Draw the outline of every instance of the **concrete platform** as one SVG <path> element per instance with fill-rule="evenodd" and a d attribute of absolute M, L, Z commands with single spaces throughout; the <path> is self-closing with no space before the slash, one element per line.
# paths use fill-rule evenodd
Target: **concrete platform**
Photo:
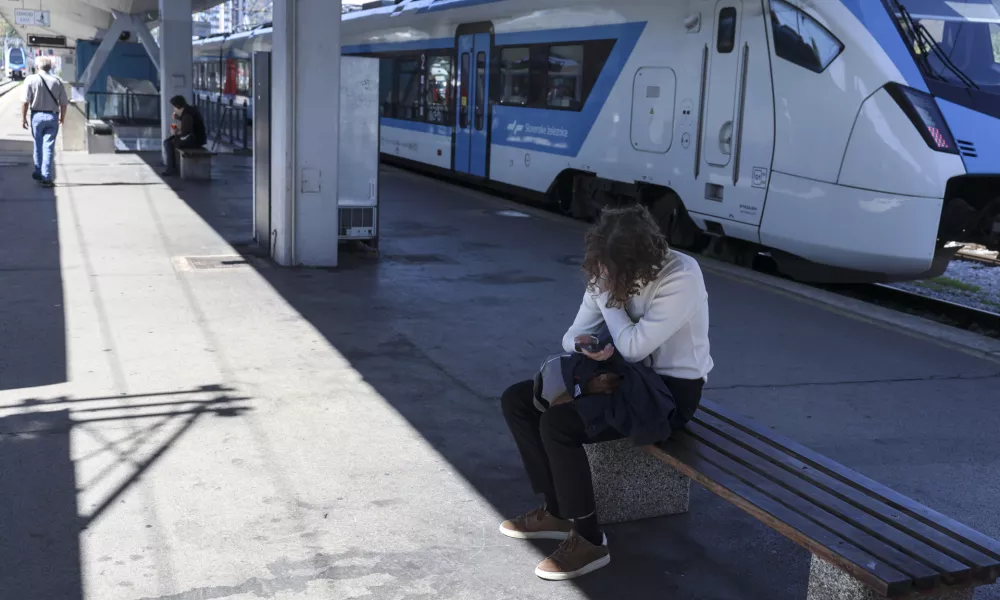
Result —
<path fill-rule="evenodd" d="M 507 383 L 530 376 L 539 359 L 556 348 L 580 301 L 581 224 L 528 211 L 526 219 L 497 214 L 517 205 L 388 168 L 383 179 L 382 257 L 346 256 L 339 270 L 283 270 L 234 256 L 233 246 L 251 239 L 249 159 L 219 155 L 211 183 L 162 182 L 140 155 L 60 154 L 54 191 L 38 188 L 30 178 L 30 140 L 18 130 L 13 101 L 0 101 L 0 511 L 0 588 L 3 598 L 117 600 L 424 598 L 500 600 L 637 598 L 802 600 L 810 567 L 808 554 L 694 485 L 687 515 L 611 527 L 612 566 L 576 583 L 552 584 L 535 578 L 532 568 L 552 546 L 511 541 L 495 532 L 501 518 L 535 504 L 500 413 L 497 399 Z M 707 395 L 994 537 L 1000 537 L 1000 413 L 997 409 L 1000 364 L 708 269 L 715 364 Z M 977 594 L 977 600 L 1000 599 L 996 585 Z M 226 257 L 193 263 L 186 257 Z"/>

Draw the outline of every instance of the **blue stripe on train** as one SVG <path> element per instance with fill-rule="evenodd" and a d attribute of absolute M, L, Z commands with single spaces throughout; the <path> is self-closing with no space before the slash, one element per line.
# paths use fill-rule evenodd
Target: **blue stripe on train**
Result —
<path fill-rule="evenodd" d="M 616 42 L 583 108 L 579 111 L 494 105 L 492 112 L 492 144 L 527 149 L 567 156 L 577 156 L 619 78 L 645 27 L 647 22 L 628 23 L 571 28 L 504 33 L 495 35 L 495 45 L 502 46 L 612 39 Z M 432 39 L 402 43 L 386 43 L 345 46 L 342 53 L 347 54 L 447 48 L 454 48 L 454 39 Z M 438 135 L 451 135 L 451 127 L 393 119 L 382 119 L 383 123 L 387 126 L 434 133 Z"/>
<path fill-rule="evenodd" d="M 527 149 L 567 156 L 577 156 L 619 78 L 645 27 L 645 22 L 566 29 L 501 34 L 496 36 L 497 45 L 548 43 L 609 39 L 617 40 L 582 110 L 578 111 L 529 108 L 497 105 L 493 106 L 492 131 L 492 144 Z"/>
<path fill-rule="evenodd" d="M 396 52 L 421 50 L 452 49 L 456 46 L 454 38 L 439 38 L 437 39 L 431 39 L 391 43 L 380 43 L 349 45 L 342 46 L 342 55 L 365 54 L 373 53 Z"/>
<path fill-rule="evenodd" d="M 870 0 L 840 0 L 858 19 L 874 38 L 878 44 L 901 73 L 906 84 L 916 89 L 926 92 L 928 91 L 923 75 L 914 60 L 895 24 L 893 18 L 881 2 Z"/>
<path fill-rule="evenodd" d="M 382 117 L 381 122 L 382 126 L 433 134 L 434 135 L 450 137 L 452 134 L 452 127 L 421 122 Z"/>

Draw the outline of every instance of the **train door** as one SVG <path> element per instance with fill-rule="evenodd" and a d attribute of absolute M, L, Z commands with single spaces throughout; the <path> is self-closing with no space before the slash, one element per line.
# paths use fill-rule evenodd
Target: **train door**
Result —
<path fill-rule="evenodd" d="M 716 6 L 715 17 L 714 40 L 710 48 L 711 57 L 704 130 L 704 159 L 710 166 L 723 167 L 729 165 L 732 154 L 734 131 L 734 117 L 739 80 L 740 67 L 739 52 L 742 15 L 742 0 L 722 0 Z"/>
<path fill-rule="evenodd" d="M 692 212 L 715 217 L 713 225 L 706 221 L 705 228 L 712 231 L 717 225 L 725 235 L 759 242 L 759 226 L 766 198 L 774 145 L 774 100 L 767 43 L 767 12 L 763 16 L 754 3 L 741 0 L 720 0 L 716 6 L 712 31 L 704 49 L 702 79 L 704 88 L 699 126 L 702 130 L 700 157 L 696 160 L 695 176 L 704 189 L 685 203 Z"/>
<path fill-rule="evenodd" d="M 489 90 L 492 37 L 490 33 L 459 35 L 457 43 L 457 76 L 458 94 L 456 94 L 456 130 L 454 168 L 457 172 L 483 177 L 487 175 L 489 128 Z"/>

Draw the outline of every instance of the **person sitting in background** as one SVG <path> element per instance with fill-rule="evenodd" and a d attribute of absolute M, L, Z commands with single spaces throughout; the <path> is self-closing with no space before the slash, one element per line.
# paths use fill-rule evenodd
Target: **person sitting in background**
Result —
<path fill-rule="evenodd" d="M 183 96 L 177 95 L 169 100 L 173 108 L 173 118 L 180 121 L 179 132 L 175 127 L 174 134 L 163 141 L 163 150 L 166 169 L 163 173 L 164 176 L 177 175 L 177 150 L 203 148 L 207 141 L 206 127 L 200 111 L 194 106 L 189 104 Z"/>

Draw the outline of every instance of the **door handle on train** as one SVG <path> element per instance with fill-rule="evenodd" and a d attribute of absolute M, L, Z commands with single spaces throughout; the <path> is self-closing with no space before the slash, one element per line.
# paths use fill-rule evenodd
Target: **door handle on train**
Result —
<path fill-rule="evenodd" d="M 720 128 L 719 137 L 719 144 L 721 152 L 726 155 L 730 155 L 732 151 L 733 127 L 733 121 L 729 120 Z"/>

